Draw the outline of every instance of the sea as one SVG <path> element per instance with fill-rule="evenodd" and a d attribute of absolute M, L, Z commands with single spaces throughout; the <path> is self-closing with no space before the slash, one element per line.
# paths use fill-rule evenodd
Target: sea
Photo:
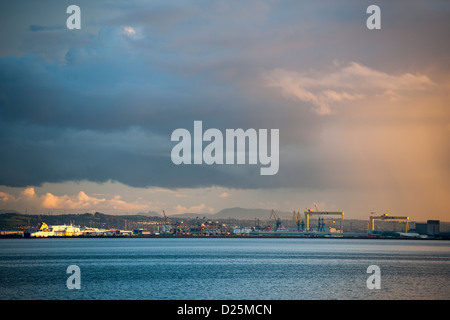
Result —
<path fill-rule="evenodd" d="M 7 300 L 446 300 L 450 299 L 450 241 L 430 240 L 308 238 L 61 238 L 32 239 L 0 239 L 0 300 Z M 79 267 L 75 273 L 69 266 Z M 76 281 L 80 288 L 72 288 Z M 378 280 L 379 288 L 372 287 Z"/>

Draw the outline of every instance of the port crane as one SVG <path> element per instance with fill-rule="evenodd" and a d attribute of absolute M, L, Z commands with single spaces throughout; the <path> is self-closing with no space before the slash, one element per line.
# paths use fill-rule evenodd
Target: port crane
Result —
<path fill-rule="evenodd" d="M 165 210 L 163 210 L 163 214 L 165 223 L 167 226 L 169 223 L 168 218 L 166 214 Z"/>
<path fill-rule="evenodd" d="M 275 220 L 276 226 L 275 231 L 278 230 L 281 225 L 281 220 L 278 216 L 273 209 L 272 209 L 269 219 L 273 219 L 272 218 Z"/>
<path fill-rule="evenodd" d="M 374 231 L 374 221 L 377 220 L 383 220 L 381 221 L 388 220 L 405 220 L 405 226 L 406 224 L 405 230 L 406 228 L 405 232 L 407 233 L 409 229 L 409 217 L 405 216 L 389 216 L 388 214 L 384 214 L 380 216 L 370 216 L 370 230 L 373 231 Z"/>
<path fill-rule="evenodd" d="M 342 234 L 344 227 L 344 212 L 333 212 L 321 211 L 315 211 L 312 209 L 306 208 L 306 211 L 304 212 L 305 216 L 306 224 L 306 228 L 309 232 L 310 228 L 310 216 L 315 215 L 340 215 L 341 217 L 341 226 L 340 231 Z M 315 204 L 316 210 L 317 210 L 317 206 Z"/>
<path fill-rule="evenodd" d="M 301 217 L 300 212 L 295 212 L 294 210 L 293 214 L 293 218 L 297 226 L 298 231 L 305 229 L 304 228 L 304 223 Z"/>
<path fill-rule="evenodd" d="M 171 226 L 169 219 L 166 214 L 165 210 L 163 210 L 164 224 L 163 231 L 164 233 L 168 233 L 170 229 L 170 224 Z"/>

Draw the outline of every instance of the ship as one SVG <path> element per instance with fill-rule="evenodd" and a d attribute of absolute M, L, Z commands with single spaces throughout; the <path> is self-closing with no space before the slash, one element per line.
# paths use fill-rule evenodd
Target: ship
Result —
<path fill-rule="evenodd" d="M 32 233 L 31 232 L 31 237 L 46 237 L 69 236 L 78 236 L 83 234 L 83 233 L 79 226 L 67 225 L 57 225 L 49 226 L 44 222 L 42 222 L 40 227 L 36 232 Z"/>

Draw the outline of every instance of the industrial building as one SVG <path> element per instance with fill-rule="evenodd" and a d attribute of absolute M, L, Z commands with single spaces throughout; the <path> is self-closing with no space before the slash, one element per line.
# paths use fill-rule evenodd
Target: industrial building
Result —
<path fill-rule="evenodd" d="M 416 232 L 420 234 L 421 235 L 432 236 L 436 236 L 440 234 L 440 221 L 438 220 L 428 220 L 427 223 L 416 223 L 415 226 Z"/>

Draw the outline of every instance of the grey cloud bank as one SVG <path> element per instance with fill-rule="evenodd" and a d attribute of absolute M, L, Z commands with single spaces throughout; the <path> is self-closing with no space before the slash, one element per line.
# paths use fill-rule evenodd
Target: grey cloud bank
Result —
<path fill-rule="evenodd" d="M 15 1 L 1 1 L 0 18 L 9 27 L 0 29 L 0 185 L 23 187 L 51 182 L 78 181 L 117 181 L 136 187 L 200 188 L 214 185 L 232 188 L 298 188 L 321 190 L 329 189 L 384 190 L 391 193 L 401 187 L 429 203 L 432 196 L 419 186 L 433 184 L 448 191 L 449 172 L 446 164 L 450 162 L 448 130 L 450 119 L 448 110 L 449 60 L 450 45 L 447 39 L 449 27 L 449 1 L 423 2 L 419 1 L 379 2 L 382 9 L 382 30 L 366 29 L 367 4 L 355 1 L 313 3 L 304 1 L 196 1 L 152 2 L 132 1 L 96 2 L 77 1 L 82 13 L 82 30 L 65 29 L 66 7 L 54 1 L 28 2 L 31 10 L 25 10 Z M 229 166 L 206 165 L 182 167 L 173 164 L 170 156 L 173 145 L 170 138 L 174 129 L 191 127 L 195 119 L 224 132 L 229 128 L 278 128 L 280 132 L 279 172 L 272 176 L 260 176 L 259 167 L 246 164 Z"/>

